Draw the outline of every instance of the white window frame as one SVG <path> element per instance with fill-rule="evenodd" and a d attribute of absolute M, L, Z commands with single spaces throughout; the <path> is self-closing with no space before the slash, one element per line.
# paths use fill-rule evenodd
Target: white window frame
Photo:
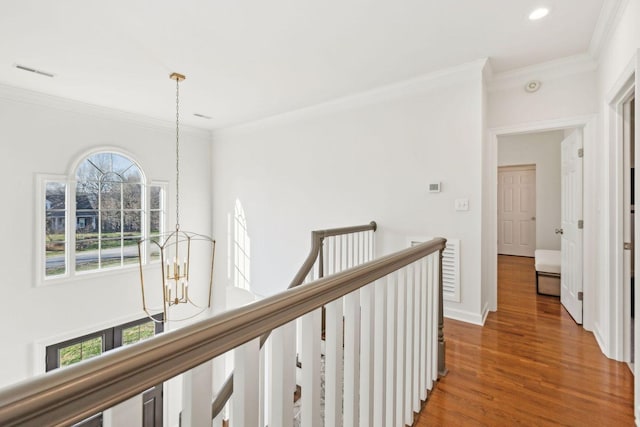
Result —
<path fill-rule="evenodd" d="M 92 275 L 106 275 L 117 274 L 139 268 L 138 263 L 129 264 L 106 268 L 84 271 L 76 271 L 75 267 L 76 227 L 76 207 L 75 202 L 76 180 L 76 172 L 79 165 L 92 155 L 99 153 L 112 153 L 126 157 L 138 167 L 142 176 L 141 182 L 143 186 L 141 199 L 141 210 L 145 218 L 141 226 L 141 234 L 143 239 L 149 236 L 151 226 L 150 203 L 151 187 L 160 187 L 160 234 L 165 233 L 167 229 L 167 195 L 168 181 L 148 180 L 143 168 L 133 155 L 119 148 L 109 147 L 102 147 L 84 153 L 73 163 L 67 175 L 37 174 L 36 179 L 36 196 L 35 233 L 36 257 L 35 268 L 36 286 L 46 286 L 86 278 Z M 46 186 L 48 182 L 57 182 L 65 185 L 65 261 L 66 271 L 63 275 L 46 276 Z M 160 260 L 152 260 L 146 246 L 143 250 L 143 265 L 155 264 Z"/>

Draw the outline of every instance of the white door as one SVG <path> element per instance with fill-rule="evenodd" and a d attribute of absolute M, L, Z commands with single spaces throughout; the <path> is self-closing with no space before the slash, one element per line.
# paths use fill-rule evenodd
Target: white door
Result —
<path fill-rule="evenodd" d="M 498 175 L 498 254 L 533 257 L 536 247 L 536 224 L 535 220 L 536 214 L 536 177 L 535 164 L 526 166 L 507 166 L 499 168 Z"/>
<path fill-rule="evenodd" d="M 561 220 L 562 224 L 561 251 L 561 302 L 576 322 L 581 325 L 583 312 L 582 301 L 582 261 L 583 247 L 582 222 L 582 182 L 583 176 L 582 153 L 582 129 L 575 129 L 561 144 L 561 167 L 562 171 L 561 194 Z"/>

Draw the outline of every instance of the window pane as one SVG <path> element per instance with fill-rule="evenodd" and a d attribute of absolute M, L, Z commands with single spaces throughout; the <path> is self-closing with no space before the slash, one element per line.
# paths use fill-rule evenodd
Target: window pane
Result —
<path fill-rule="evenodd" d="M 142 189 L 142 184 L 135 184 L 125 183 L 123 186 L 123 199 L 124 209 L 141 209 L 142 207 L 141 201 Z"/>
<path fill-rule="evenodd" d="M 121 182 L 103 182 L 101 186 L 101 192 L 100 190 L 101 198 L 101 209 L 116 210 L 120 209 L 121 207 L 122 186 Z"/>
<path fill-rule="evenodd" d="M 123 173 L 123 177 L 124 181 L 131 183 L 138 183 L 142 182 L 142 177 L 140 169 L 134 164 L 132 164 L 132 166 Z"/>
<path fill-rule="evenodd" d="M 121 224 L 121 211 L 118 210 L 114 211 L 107 211 L 103 210 L 101 217 L 101 230 L 103 237 L 113 237 L 115 236 L 120 237 L 120 232 L 122 231 Z"/>
<path fill-rule="evenodd" d="M 142 226 L 142 211 L 135 211 L 131 212 L 124 212 L 124 231 L 126 236 L 136 236 L 141 234 Z"/>
<path fill-rule="evenodd" d="M 157 234 L 161 232 L 161 213 L 157 211 L 154 211 L 150 212 L 150 233 L 153 234 Z"/>
<path fill-rule="evenodd" d="M 159 237 L 158 235 L 151 235 L 149 236 L 148 247 L 149 255 L 152 261 L 153 260 L 158 260 L 160 257 L 160 249 L 158 245 L 153 241 L 157 242 Z"/>
<path fill-rule="evenodd" d="M 155 334 L 155 326 L 153 321 L 150 321 L 143 324 L 130 327 L 122 330 L 122 346 L 127 345 L 153 337 Z"/>
<path fill-rule="evenodd" d="M 98 245 L 97 233 L 91 234 L 76 234 L 76 271 L 82 271 L 93 270 L 99 268 Z"/>
<path fill-rule="evenodd" d="M 58 352 L 59 358 L 59 366 L 62 367 L 69 366 L 76 363 L 102 354 L 103 350 L 103 341 L 102 337 L 95 337 L 60 349 Z"/>
<path fill-rule="evenodd" d="M 66 232 L 66 184 L 59 182 L 47 182 L 45 185 L 45 276 L 52 276 L 66 274 L 65 254 Z"/>
<path fill-rule="evenodd" d="M 149 204 L 150 209 L 160 209 L 161 205 L 161 187 L 157 186 L 151 186 L 150 189 L 150 206 Z"/>
<path fill-rule="evenodd" d="M 76 233 L 97 233 L 97 227 L 98 211 L 92 210 L 76 210 Z"/>
<path fill-rule="evenodd" d="M 139 235 L 138 237 L 134 237 L 126 238 L 124 240 L 123 254 L 123 258 L 124 264 L 128 264 L 137 263 L 139 255 L 138 250 L 138 242 L 140 239 Z"/>
<path fill-rule="evenodd" d="M 65 199 L 65 192 L 66 186 L 64 183 L 52 182 L 46 182 L 46 210 L 64 210 L 66 206 Z"/>
<path fill-rule="evenodd" d="M 98 209 L 98 200 L 99 188 L 97 183 L 83 183 L 85 184 L 78 183 L 78 186 L 76 190 L 76 210 L 93 210 Z"/>

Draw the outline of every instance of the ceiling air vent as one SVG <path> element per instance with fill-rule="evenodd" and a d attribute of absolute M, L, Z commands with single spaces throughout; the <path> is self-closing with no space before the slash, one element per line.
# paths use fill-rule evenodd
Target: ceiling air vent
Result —
<path fill-rule="evenodd" d="M 54 74 L 33 68 L 18 64 L 17 63 L 14 67 L 21 70 L 30 72 L 41 75 L 46 76 L 51 78 L 55 76 Z"/>

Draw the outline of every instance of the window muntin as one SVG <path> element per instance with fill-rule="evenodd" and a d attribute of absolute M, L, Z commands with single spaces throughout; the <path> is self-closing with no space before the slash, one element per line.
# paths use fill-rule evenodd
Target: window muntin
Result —
<path fill-rule="evenodd" d="M 76 271 L 83 271 L 119 267 L 138 262 L 137 242 L 142 238 L 144 217 L 143 212 L 143 191 L 142 172 L 133 161 L 117 153 L 96 153 L 85 159 L 79 166 L 76 173 L 76 246 L 75 261 Z"/>

